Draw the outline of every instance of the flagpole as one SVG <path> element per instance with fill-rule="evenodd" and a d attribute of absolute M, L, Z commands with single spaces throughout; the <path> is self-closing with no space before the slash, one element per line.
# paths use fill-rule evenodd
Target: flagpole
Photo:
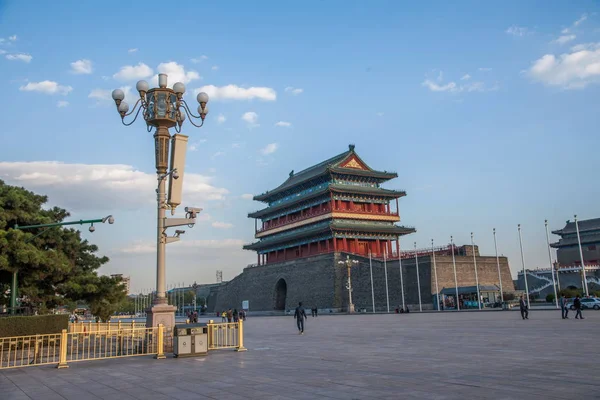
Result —
<path fill-rule="evenodd" d="M 518 230 L 520 246 L 521 257 L 523 274 L 527 299 L 527 305 L 529 309 L 530 307 L 530 303 L 528 287 L 526 272 L 525 265 L 523 250 L 522 239 L 521 228 L 521 224 L 518 224 Z"/>
<path fill-rule="evenodd" d="M 390 310 L 389 305 L 389 298 L 388 283 L 387 264 L 386 256 L 387 254 L 387 249 L 384 253 L 384 265 L 385 279 L 386 289 L 387 309 L 388 314 Z"/>
<path fill-rule="evenodd" d="M 435 255 L 434 245 L 434 241 L 435 240 L 431 239 L 432 245 L 432 250 L 433 264 L 435 280 L 436 294 L 436 296 L 437 310 L 440 311 L 440 306 L 439 291 L 438 282 L 437 271 Z"/>
<path fill-rule="evenodd" d="M 552 278 L 554 292 L 555 302 L 556 307 L 558 310 L 559 306 L 558 297 L 556 284 L 554 274 L 554 270 L 550 245 L 548 227 L 548 222 L 549 221 L 545 220 L 545 227 L 547 242 L 548 253 L 549 259 L 550 270 Z"/>
<path fill-rule="evenodd" d="M 585 269 L 585 264 L 583 255 L 581 242 L 579 229 L 578 224 L 577 215 L 574 216 L 578 243 L 580 256 L 582 269 L 583 283 L 584 288 L 585 292 L 585 296 L 588 297 L 589 295 L 587 280 Z"/>
<path fill-rule="evenodd" d="M 417 244 L 418 243 L 414 242 L 415 254 L 415 260 L 417 276 L 418 293 L 419 299 L 419 309 L 421 313 L 422 311 L 421 291 L 420 285 L 419 268 L 417 250 Z"/>
<path fill-rule="evenodd" d="M 457 278 L 456 266 L 455 255 L 454 247 L 453 236 L 451 236 L 452 259 L 453 263 L 453 269 L 455 284 L 455 291 L 456 295 L 455 302 L 455 307 L 457 311 L 460 311 L 460 307 L 459 296 Z"/>
<path fill-rule="evenodd" d="M 474 237 L 473 232 L 471 232 L 471 236 L 472 248 L 474 265 L 475 275 L 476 282 L 477 296 L 478 309 L 481 310 L 481 298 L 479 285 L 478 276 L 477 264 L 475 250 Z"/>
<path fill-rule="evenodd" d="M 372 305 L 373 313 L 375 313 L 375 307 L 374 288 L 373 276 L 372 263 L 372 255 L 370 249 L 369 251 L 369 255 L 370 275 L 371 283 L 372 301 Z"/>
<path fill-rule="evenodd" d="M 495 253 L 496 257 L 499 280 L 500 290 L 501 302 L 504 303 L 503 294 L 503 290 L 501 272 L 498 254 L 497 245 L 496 234 L 496 230 L 494 227 L 493 229 L 494 243 L 495 249 Z"/>
<path fill-rule="evenodd" d="M 402 303 L 403 310 L 406 310 L 405 303 L 405 298 L 403 282 L 403 275 L 401 257 L 400 243 L 400 239 L 398 236 L 398 260 L 399 264 L 400 280 L 401 289 Z"/>

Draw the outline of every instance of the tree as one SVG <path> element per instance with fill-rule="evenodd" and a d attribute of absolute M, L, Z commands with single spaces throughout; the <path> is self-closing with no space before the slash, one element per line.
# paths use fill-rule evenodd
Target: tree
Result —
<path fill-rule="evenodd" d="M 72 305 L 73 302 L 84 301 L 104 319 L 116 309 L 116 304 L 125 297 L 125 290 L 119 279 L 98 275 L 98 269 L 110 260 L 104 256 L 100 257 L 96 255 L 98 247 L 81 238 L 79 230 L 56 227 L 50 228 L 37 228 L 25 231 L 13 229 L 17 223 L 22 226 L 63 222 L 70 215 L 66 210 L 56 207 L 48 209 L 43 208 L 48 199 L 23 188 L 7 185 L 0 179 L 0 304 L 7 304 L 9 300 L 8 291 L 14 271 L 18 272 L 18 292 L 23 305 L 35 308 L 42 312 L 60 305 Z"/>
<path fill-rule="evenodd" d="M 553 303 L 555 301 L 555 297 L 553 293 L 550 293 L 546 295 L 546 302 L 551 303 Z"/>

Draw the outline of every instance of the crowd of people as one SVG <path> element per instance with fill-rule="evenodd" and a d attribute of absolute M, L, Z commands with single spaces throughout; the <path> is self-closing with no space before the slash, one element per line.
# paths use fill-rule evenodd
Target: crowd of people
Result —
<path fill-rule="evenodd" d="M 246 321 L 246 311 L 242 309 L 238 310 L 229 308 L 228 310 L 219 312 L 216 313 L 216 317 L 221 316 L 221 322 L 225 323 L 225 322 L 229 323 L 241 321 Z"/>

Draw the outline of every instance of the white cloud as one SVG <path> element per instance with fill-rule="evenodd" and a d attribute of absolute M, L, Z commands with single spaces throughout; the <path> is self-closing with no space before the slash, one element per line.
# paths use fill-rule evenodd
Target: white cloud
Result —
<path fill-rule="evenodd" d="M 138 48 L 132 48 L 128 50 L 128 53 L 134 53 L 138 51 Z"/>
<path fill-rule="evenodd" d="M 567 43 L 576 39 L 576 35 L 574 34 L 570 34 L 566 35 L 563 35 L 561 36 L 557 39 L 552 42 L 555 43 L 556 43 L 561 45 Z"/>
<path fill-rule="evenodd" d="M 578 26 L 586 20 L 587 20 L 588 16 L 587 14 L 583 14 L 579 19 L 574 22 L 574 26 Z"/>
<path fill-rule="evenodd" d="M 5 58 L 11 61 L 22 61 L 26 63 L 29 63 L 32 59 L 33 58 L 31 55 L 22 53 L 17 53 L 19 54 L 7 54 Z"/>
<path fill-rule="evenodd" d="M 153 72 L 152 68 L 145 64 L 141 62 L 134 66 L 129 65 L 121 67 L 120 71 L 113 75 L 113 78 L 120 81 L 129 81 L 139 79 L 143 79 L 152 76 Z"/>
<path fill-rule="evenodd" d="M 9 40 L 12 41 L 16 41 L 17 39 L 17 35 L 11 35 L 13 36 L 9 36 Z"/>
<path fill-rule="evenodd" d="M 240 148 L 242 144 L 240 143 L 234 142 L 236 143 L 232 143 L 231 147 L 234 148 Z"/>
<path fill-rule="evenodd" d="M 468 74 L 466 74 L 462 76 L 461 79 L 462 80 L 468 80 L 472 77 Z"/>
<path fill-rule="evenodd" d="M 459 85 L 452 81 L 444 85 L 436 83 L 428 79 L 421 84 L 430 90 L 436 92 L 450 92 L 454 93 L 461 92 L 482 92 L 493 91 L 498 89 L 497 85 L 490 87 L 486 87 L 483 82 L 472 82 Z"/>
<path fill-rule="evenodd" d="M 255 112 L 251 112 L 251 111 L 243 114 L 241 118 L 251 126 L 258 126 L 257 121 L 258 123 L 258 114 Z"/>
<path fill-rule="evenodd" d="M 68 101 L 64 101 L 62 100 L 57 102 L 57 107 L 60 108 L 66 107 L 70 104 L 69 103 Z"/>
<path fill-rule="evenodd" d="M 211 159 L 215 159 L 215 158 L 225 155 L 225 152 L 219 151 L 218 151 L 212 155 L 211 158 Z"/>
<path fill-rule="evenodd" d="M 198 58 L 194 58 L 190 59 L 191 62 L 196 64 L 208 59 L 208 56 L 204 55 L 203 55 Z"/>
<path fill-rule="evenodd" d="M 377 112 L 376 115 L 380 117 L 383 117 L 384 115 L 384 113 L 382 112 Z"/>
<path fill-rule="evenodd" d="M 152 194 L 156 188 L 156 175 L 138 170 L 129 165 L 115 164 L 71 164 L 54 161 L 35 161 L 33 162 L 0 162 L 0 178 L 8 183 L 26 187 L 31 190 L 47 194 L 52 203 L 74 211 L 89 210 L 98 211 L 103 210 L 112 211 L 117 204 L 120 209 L 138 209 L 142 206 L 155 204 L 155 198 Z M 229 190 L 212 185 L 212 178 L 186 171 L 182 197 L 191 204 L 200 204 L 210 201 L 223 201 Z"/>
<path fill-rule="evenodd" d="M 216 221 L 212 223 L 211 226 L 218 229 L 229 229 L 233 227 L 233 224 L 224 222 Z"/>
<path fill-rule="evenodd" d="M 445 85 L 439 85 L 436 83 L 428 79 L 427 79 L 421 84 L 424 86 L 428 88 L 432 91 L 439 92 L 443 92 L 448 91 L 452 92 L 459 91 L 455 82 L 450 82 Z"/>
<path fill-rule="evenodd" d="M 98 101 L 98 104 L 114 104 L 112 97 L 112 90 L 100 89 L 96 88 L 98 89 L 94 89 L 89 93 L 88 98 L 94 99 Z M 123 86 L 119 88 L 124 92 L 126 102 L 131 105 L 135 103 L 137 94 L 138 93 L 134 94 L 131 90 L 131 86 Z"/>
<path fill-rule="evenodd" d="M 86 59 L 82 59 L 71 63 L 71 72 L 75 74 L 91 74 L 92 72 L 92 63 L 91 61 Z"/>
<path fill-rule="evenodd" d="M 197 71 L 186 71 L 184 66 L 175 62 L 168 62 L 166 63 L 162 63 L 158 65 L 157 69 L 159 73 L 164 73 L 168 75 L 168 87 L 172 88 L 173 84 L 180 82 L 186 84 L 194 80 L 202 79 L 201 78 Z M 154 82 L 158 82 L 158 73 L 152 79 Z"/>
<path fill-rule="evenodd" d="M 219 66 L 215 65 L 211 67 L 211 70 L 215 71 L 219 70 Z"/>
<path fill-rule="evenodd" d="M 52 95 L 57 94 L 66 95 L 74 89 L 70 86 L 63 86 L 54 81 L 47 81 L 35 82 L 30 82 L 26 85 L 19 88 L 19 90 L 24 91 L 34 91 Z"/>
<path fill-rule="evenodd" d="M 264 155 L 266 155 L 274 153 L 278 148 L 278 144 L 276 143 L 271 143 L 267 145 L 267 146 L 260 150 L 260 152 Z"/>
<path fill-rule="evenodd" d="M 196 252 L 200 249 L 239 249 L 246 243 L 242 240 L 238 239 L 222 239 L 218 240 L 214 239 L 209 239 L 207 240 L 185 240 L 173 243 L 169 245 L 169 248 L 178 248 L 178 252 L 184 250 L 192 251 Z M 150 241 L 140 240 L 134 242 L 128 246 L 120 249 L 121 253 L 139 254 L 150 253 L 156 253 L 156 241 Z"/>
<path fill-rule="evenodd" d="M 583 88 L 593 83 L 600 83 L 600 43 L 591 43 L 589 44 L 574 46 L 571 53 L 565 53 L 558 56 L 551 54 L 547 54 L 535 61 L 528 71 L 529 76 L 535 80 L 551 86 L 558 86 L 567 89 L 574 89 Z"/>
<path fill-rule="evenodd" d="M 480 71 L 485 72 L 493 71 L 492 70 L 492 68 L 486 67 L 481 67 L 477 69 Z"/>
<path fill-rule="evenodd" d="M 1 49 L 0 50 L 0 56 L 2 54 L 6 54 L 6 51 Z"/>
<path fill-rule="evenodd" d="M 241 198 L 247 200 L 252 200 L 254 196 L 253 194 L 243 194 L 242 193 Z"/>
<path fill-rule="evenodd" d="M 289 122 L 284 121 L 280 121 L 276 123 L 275 122 L 275 126 L 280 127 L 290 127 L 293 125 Z"/>
<path fill-rule="evenodd" d="M 301 88 L 296 88 L 289 86 L 285 88 L 285 92 L 292 93 L 290 94 L 297 95 L 303 93 L 303 89 Z"/>
<path fill-rule="evenodd" d="M 220 124 L 224 123 L 226 120 L 226 118 L 222 113 L 217 116 L 217 122 Z"/>
<path fill-rule="evenodd" d="M 247 100 L 258 99 L 266 101 L 275 101 L 277 96 L 274 89 L 267 87 L 254 87 L 244 88 L 231 84 L 225 86 L 219 87 L 212 85 L 206 85 L 195 90 L 195 94 L 201 92 L 205 92 L 210 96 L 211 100 Z"/>
<path fill-rule="evenodd" d="M 515 25 L 509 27 L 505 32 L 508 34 L 515 36 L 521 37 L 527 35 L 529 32 L 527 28 L 525 27 L 519 27 Z"/>
<path fill-rule="evenodd" d="M 207 142 L 207 139 L 201 139 L 191 144 L 188 149 L 190 151 L 197 151 L 199 147 L 199 145 L 204 143 Z"/>

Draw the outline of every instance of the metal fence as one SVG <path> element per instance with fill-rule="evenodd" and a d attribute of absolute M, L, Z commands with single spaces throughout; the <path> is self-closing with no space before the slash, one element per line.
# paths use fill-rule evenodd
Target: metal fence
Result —
<path fill-rule="evenodd" d="M 89 333 L 105 331 L 112 331 L 119 330 L 127 328 L 129 329 L 138 328 L 146 328 L 146 322 L 123 322 L 119 321 L 115 322 L 108 322 L 104 323 L 88 321 L 89 322 L 79 322 L 69 323 L 68 328 L 68 333 Z"/>
<path fill-rule="evenodd" d="M 69 324 L 69 330 L 64 329 L 61 333 L 0 338 L 0 369 L 12 368 L 50 364 L 56 364 L 58 368 L 65 368 L 72 362 L 149 355 L 153 355 L 157 358 L 165 358 L 164 353 L 169 353 L 173 351 L 173 329 L 167 329 L 162 325 L 149 328 L 139 327 L 140 323 L 107 324 L 87 323 Z M 214 323 L 208 323 L 208 350 L 233 349 L 240 351 L 245 351 L 243 340 L 243 321 L 232 323 Z"/>

